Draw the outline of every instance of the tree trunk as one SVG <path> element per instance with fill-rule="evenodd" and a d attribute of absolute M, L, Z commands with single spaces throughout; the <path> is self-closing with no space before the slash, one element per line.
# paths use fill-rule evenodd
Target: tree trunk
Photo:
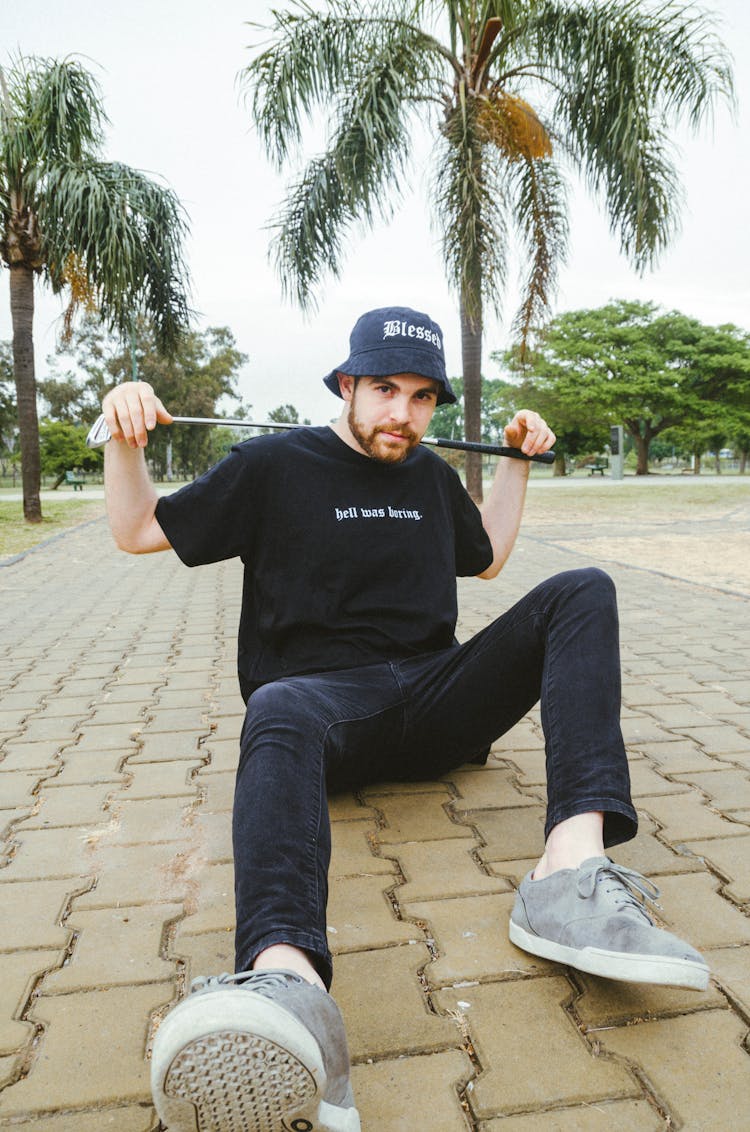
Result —
<path fill-rule="evenodd" d="M 701 453 L 696 451 L 693 455 L 693 475 L 701 475 Z"/>
<path fill-rule="evenodd" d="M 482 327 L 481 308 L 479 317 L 473 321 L 468 318 L 463 300 L 461 304 L 461 334 L 464 401 L 464 436 L 467 441 L 481 442 L 481 387 Z M 466 485 L 469 493 L 476 503 L 481 503 L 483 497 L 482 474 L 482 454 L 477 452 L 466 452 Z"/>
<path fill-rule="evenodd" d="M 740 450 L 739 459 L 739 463 L 738 474 L 744 475 L 746 470 L 747 461 L 748 453 L 746 450 Z"/>
<path fill-rule="evenodd" d="M 41 477 L 38 417 L 37 412 L 33 341 L 34 271 L 24 264 L 15 264 L 10 267 L 10 297 L 13 334 L 13 351 L 14 373 L 16 389 L 21 453 L 24 516 L 27 521 L 40 522 L 42 518 L 40 495 Z"/>
<path fill-rule="evenodd" d="M 650 439 L 648 435 L 644 437 L 636 433 L 633 437 L 635 444 L 637 455 L 637 460 L 636 475 L 648 475 L 649 471 L 648 462 L 648 454 Z"/>
<path fill-rule="evenodd" d="M 553 477 L 564 477 L 566 473 L 566 458 L 564 452 L 557 452 L 555 458 L 553 469 Z"/>

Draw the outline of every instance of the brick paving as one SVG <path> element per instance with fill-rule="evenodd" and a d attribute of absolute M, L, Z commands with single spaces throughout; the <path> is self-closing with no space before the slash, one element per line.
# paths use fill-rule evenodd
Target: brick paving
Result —
<path fill-rule="evenodd" d="M 748 597 L 615 565 L 623 625 L 624 724 L 642 828 L 637 840 L 613 852 L 617 859 L 654 877 L 663 891 L 663 922 L 704 950 L 714 975 L 707 993 L 630 986 L 583 976 L 518 951 L 506 937 L 515 886 L 541 850 L 545 792 L 541 732 L 537 710 L 495 745 L 488 768 L 463 768 L 440 782 L 401 786 L 387 783 L 331 801 L 334 846 L 328 928 L 336 962 L 334 991 L 347 1021 L 364 1132 L 587 1132 L 595 1130 L 737 1130 L 750 1112 L 750 709 Z M 234 659 L 241 579 L 237 563 L 188 571 L 170 554 L 137 560 L 115 552 L 103 521 L 74 531 L 1 570 L 0 699 L 0 1126 L 46 1132 L 156 1132 L 148 1085 L 148 1054 L 158 1020 L 194 975 L 232 969 L 233 912 L 230 819 L 237 736 L 242 716 Z M 544 576 L 591 559 L 523 535 L 505 572 L 493 583 L 461 582 L 461 635 L 470 635 Z"/>

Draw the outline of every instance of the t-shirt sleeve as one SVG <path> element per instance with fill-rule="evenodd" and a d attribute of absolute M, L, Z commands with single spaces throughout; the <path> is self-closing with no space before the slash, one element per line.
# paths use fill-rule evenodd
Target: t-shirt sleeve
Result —
<path fill-rule="evenodd" d="M 262 504 L 263 492 L 259 482 L 261 478 L 261 461 L 256 458 L 250 443 L 232 449 L 228 455 L 203 475 L 171 495 L 162 497 L 157 502 L 156 517 L 171 545 L 184 563 L 189 566 L 209 564 L 249 553 Z"/>
<path fill-rule="evenodd" d="M 493 559 L 493 552 L 490 540 L 484 528 L 479 510 L 469 495 L 455 472 L 451 468 L 452 500 L 455 547 L 456 571 L 457 576 L 473 576 L 481 573 L 488 568 Z"/>

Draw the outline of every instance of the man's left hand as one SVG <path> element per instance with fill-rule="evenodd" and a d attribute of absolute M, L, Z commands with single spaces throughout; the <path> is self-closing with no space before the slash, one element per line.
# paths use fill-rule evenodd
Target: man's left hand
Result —
<path fill-rule="evenodd" d="M 504 430 L 505 443 L 510 446 L 519 448 L 525 455 L 530 456 L 538 455 L 551 449 L 556 439 L 555 435 L 546 422 L 538 413 L 530 410 L 519 410 Z"/>

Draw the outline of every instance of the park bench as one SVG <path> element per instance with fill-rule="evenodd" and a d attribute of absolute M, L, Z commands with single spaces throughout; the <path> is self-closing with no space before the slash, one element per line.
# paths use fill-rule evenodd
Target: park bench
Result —
<path fill-rule="evenodd" d="M 603 476 L 604 472 L 608 467 L 607 463 L 598 462 L 585 465 L 585 467 L 589 470 L 589 474 L 593 476 L 598 473 Z"/>
<path fill-rule="evenodd" d="M 66 483 L 72 486 L 74 491 L 82 491 L 85 483 L 85 478 L 82 474 L 69 470 L 65 472 L 65 479 Z"/>

